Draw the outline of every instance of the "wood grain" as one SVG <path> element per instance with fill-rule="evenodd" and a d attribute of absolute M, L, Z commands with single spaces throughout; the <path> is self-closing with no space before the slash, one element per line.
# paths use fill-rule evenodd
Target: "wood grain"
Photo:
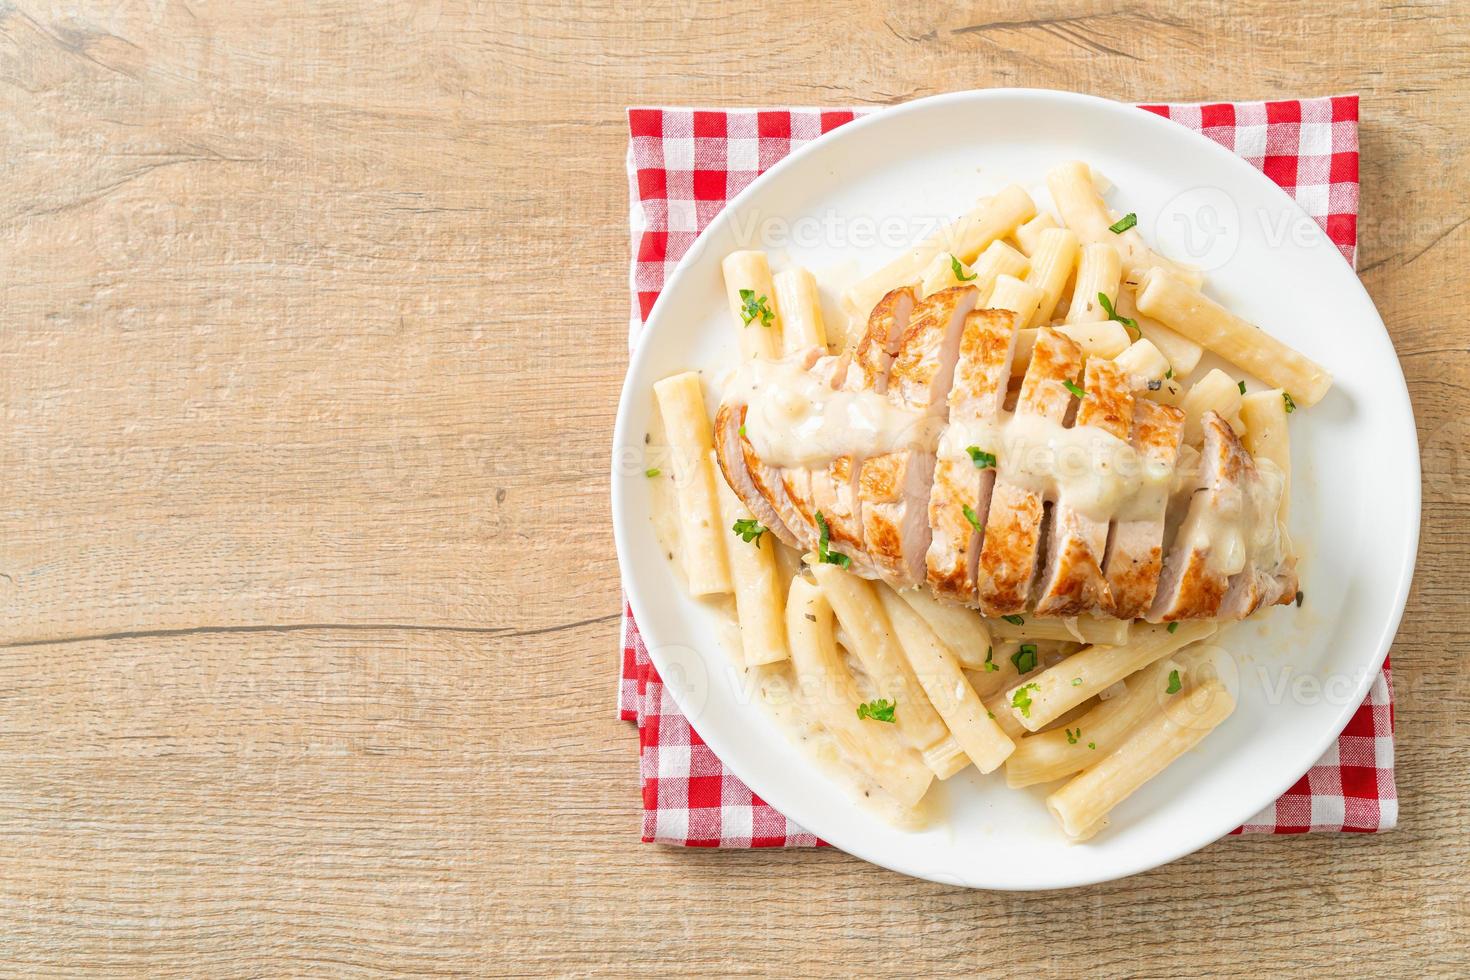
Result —
<path fill-rule="evenodd" d="M 1470 456 L 1470 283 L 1464 5 L 1284 2 L 829 5 L 404 0 L 315 3 L 80 0 L 0 5 L 0 299 L 0 867 L 0 967 L 13 974 L 588 973 L 922 974 L 1461 973 L 1470 968 L 1468 678 L 1457 657 L 1470 639 Z M 690 853 L 638 845 L 634 735 L 611 715 L 618 588 L 606 498 L 611 425 L 626 355 L 626 104 L 883 104 L 961 87 L 1011 84 L 1071 88 L 1123 99 L 1187 100 L 1362 92 L 1362 276 L 1394 335 L 1417 411 L 1426 482 L 1420 570 L 1394 655 L 1402 826 L 1389 836 L 1225 840 L 1175 864 L 1124 882 L 1044 896 L 980 894 L 904 879 L 835 853 Z"/>

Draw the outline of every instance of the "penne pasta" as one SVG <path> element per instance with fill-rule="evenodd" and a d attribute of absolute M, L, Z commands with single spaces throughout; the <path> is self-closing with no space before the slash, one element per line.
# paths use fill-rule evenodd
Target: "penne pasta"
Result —
<path fill-rule="evenodd" d="M 827 336 L 816 279 L 808 269 L 797 267 L 777 273 L 774 278 L 774 293 L 779 314 L 781 348 L 787 354 L 813 347 L 827 348 Z"/>
<path fill-rule="evenodd" d="M 1061 227 L 1057 221 L 1051 214 L 1043 212 L 1037 215 L 1017 228 L 1014 235 L 1022 253 L 1028 257 L 1033 257 L 1041 243 L 1041 233 L 1049 229 L 1057 229 Z"/>
<path fill-rule="evenodd" d="M 1192 287 L 1168 275 L 1153 271 L 1146 277 L 1137 295 L 1137 306 L 1145 314 L 1162 322 L 1270 385 L 1287 391 L 1298 405 L 1309 407 L 1321 400 L 1331 386 L 1332 378 L 1322 367 L 1275 338 L 1227 310 Z"/>
<path fill-rule="evenodd" d="M 669 441 L 677 493 L 682 561 L 691 594 L 701 596 L 731 592 L 731 584 L 719 514 L 715 472 L 711 462 L 712 436 L 699 375 L 692 371 L 662 379 L 653 386 Z"/>
<path fill-rule="evenodd" d="M 1103 321 L 1074 324 L 1063 324 L 1052 328 L 1075 342 L 1082 350 L 1085 356 L 1112 359 L 1124 352 L 1129 344 L 1129 335 L 1122 325 L 1113 321 Z M 1012 362 L 1011 373 L 1013 377 L 1021 377 L 1029 366 L 1039 328 L 1029 328 L 1018 333 L 1015 357 Z"/>
<path fill-rule="evenodd" d="M 1047 797 L 1047 805 L 1070 837 L 1081 840 L 1092 836 L 1102 827 L 1106 814 L 1184 753 L 1195 746 L 1233 712 L 1236 701 L 1220 682 L 1212 680 L 1190 690 L 1132 733 L 1118 749 Z"/>
<path fill-rule="evenodd" d="M 776 555 L 777 543 L 773 533 L 763 531 L 747 542 L 735 536 L 732 530 L 732 538 L 726 541 L 728 562 L 733 586 L 744 665 L 750 667 L 788 659 L 784 622 L 784 590 Z M 751 513 L 722 479 L 716 478 L 722 525 L 726 528 L 758 526 Z"/>
<path fill-rule="evenodd" d="M 949 253 L 942 253 L 935 256 L 921 277 L 919 292 L 921 298 L 927 297 L 942 290 L 959 286 L 974 284 L 975 275 L 971 269 Z"/>
<path fill-rule="evenodd" d="M 729 306 L 737 328 L 742 358 L 776 358 L 782 349 L 778 302 L 767 258 L 765 252 L 748 250 L 730 253 L 721 263 Z"/>
<path fill-rule="evenodd" d="M 1186 670 L 1179 658 L 1167 657 L 1126 679 L 1126 693 L 1099 703 L 1066 727 L 1029 735 L 1018 742 L 1017 749 L 1006 762 L 1007 786 L 1018 788 L 1059 779 L 1096 764 L 1113 751 L 1130 731 L 1161 709 L 1162 699 L 1166 697 L 1171 673 Z"/>
<path fill-rule="evenodd" d="M 1186 415 L 1184 441 L 1189 445 L 1198 446 L 1203 438 L 1203 417 L 1210 410 L 1228 419 L 1239 411 L 1241 404 L 1240 382 L 1221 370 L 1213 369 L 1186 391 L 1180 404 Z"/>
<path fill-rule="evenodd" d="M 1284 393 L 1279 388 L 1248 393 L 1241 398 L 1240 417 L 1245 427 L 1243 444 L 1256 460 L 1269 460 L 1282 472 L 1283 488 L 1278 513 L 1279 522 L 1284 526 L 1288 516 L 1291 465 L 1289 436 Z"/>
<path fill-rule="evenodd" d="M 1170 370 L 1169 362 L 1152 342 L 1145 338 L 1136 341 L 1114 358 L 1117 366 L 1138 381 L 1162 381 Z"/>
<path fill-rule="evenodd" d="M 847 638 L 849 649 L 856 655 L 880 696 L 894 702 L 897 727 L 920 753 L 931 770 L 943 780 L 968 765 L 968 760 L 931 704 L 899 644 L 887 615 L 876 594 L 874 584 L 834 565 L 820 563 L 810 566 L 810 571 L 830 604 Z"/>
<path fill-rule="evenodd" d="M 1075 284 L 1066 319 L 1067 323 L 1079 323 L 1109 319 L 1106 308 L 1098 299 L 1099 294 L 1105 295 L 1110 303 L 1116 304 L 1122 276 L 1122 262 L 1117 246 L 1107 242 L 1089 242 L 1080 248 Z"/>
<path fill-rule="evenodd" d="M 927 591 L 916 589 L 906 589 L 897 592 L 929 625 L 944 645 L 950 649 L 962 666 L 968 669 L 983 670 L 991 645 L 990 632 L 985 620 L 975 611 L 958 604 L 940 601 Z"/>
<path fill-rule="evenodd" d="M 999 767 L 1014 748 L 1014 743 L 991 717 L 964 675 L 956 658 L 942 643 L 921 617 L 890 589 L 879 591 L 879 597 L 907 658 L 931 702 L 977 769 L 982 773 L 989 773 Z"/>
<path fill-rule="evenodd" d="M 924 271 L 938 254 L 951 253 L 962 262 L 971 262 L 992 243 L 1011 233 L 1036 213 L 1034 202 L 1022 188 L 1011 185 L 932 237 L 853 286 L 844 297 L 844 304 L 851 315 L 864 320 L 880 299 L 892 289 L 918 283 Z"/>
<path fill-rule="evenodd" d="M 1031 265 L 1025 281 L 1039 289 L 1042 293 L 1033 322 L 1037 324 L 1049 323 L 1052 319 L 1064 288 L 1077 264 L 1079 248 L 1077 235 L 1069 229 L 1049 228 L 1038 233 L 1036 247 L 1030 255 Z"/>
<path fill-rule="evenodd" d="M 1002 241 L 995 241 L 990 244 L 973 264 L 972 271 L 976 277 L 973 283 L 981 293 L 981 307 L 985 306 L 991 294 L 996 280 L 1003 275 L 1023 280 L 1030 268 L 1030 261 L 1026 256 L 1013 247 Z"/>
<path fill-rule="evenodd" d="M 880 721 L 858 717 L 857 708 L 862 703 L 854 681 L 842 663 L 833 632 L 833 610 L 820 589 L 799 576 L 792 580 L 786 607 L 786 627 L 799 690 L 810 710 L 835 740 L 847 758 L 904 807 L 915 807 L 930 785 L 934 776 L 911 747 L 905 745 L 896 727 Z"/>
<path fill-rule="evenodd" d="M 1057 664 L 1027 678 L 1007 692 L 1007 706 L 1028 731 L 1038 731 L 1076 706 L 1158 659 L 1214 633 L 1217 625 L 1211 621 L 1193 620 L 1169 626 L 1140 625 L 1131 629 L 1127 644 L 1119 646 L 1092 645 Z"/>
<path fill-rule="evenodd" d="M 1203 355 L 1203 347 L 1155 320 L 1146 317 L 1137 309 L 1134 290 L 1124 284 L 1115 300 L 1115 311 L 1118 315 L 1134 320 L 1142 337 L 1151 341 L 1168 361 L 1175 379 L 1183 379 L 1193 372 Z"/>
<path fill-rule="evenodd" d="M 1071 161 L 1055 168 L 1047 174 L 1048 187 L 1065 226 L 1074 231 L 1083 243 L 1107 242 L 1119 248 L 1125 275 L 1134 281 L 1151 268 L 1160 266 L 1185 281 L 1198 284 L 1203 280 L 1197 271 L 1160 256 L 1148 247 L 1136 227 L 1119 232 L 1111 231 L 1116 223 L 1095 187 L 1090 169 L 1086 163 Z"/>
<path fill-rule="evenodd" d="M 996 278 L 994 285 L 985 303 L 988 308 L 993 309 L 1009 310 L 1017 314 L 1017 328 L 1024 328 L 1033 324 L 1039 305 L 1043 299 L 1042 289 L 1007 274 L 1002 274 Z"/>

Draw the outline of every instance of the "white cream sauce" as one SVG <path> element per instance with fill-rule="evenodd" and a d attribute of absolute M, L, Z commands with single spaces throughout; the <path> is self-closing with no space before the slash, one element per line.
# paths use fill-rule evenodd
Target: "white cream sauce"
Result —
<path fill-rule="evenodd" d="M 864 458 L 904 449 L 932 445 L 939 429 L 931 417 L 896 405 L 886 397 L 870 390 L 835 390 L 813 372 L 803 369 L 799 356 L 775 361 L 753 360 L 745 362 L 735 376 L 729 391 L 748 404 L 744 432 L 758 455 L 769 464 L 786 467 L 811 467 L 848 454 Z"/>

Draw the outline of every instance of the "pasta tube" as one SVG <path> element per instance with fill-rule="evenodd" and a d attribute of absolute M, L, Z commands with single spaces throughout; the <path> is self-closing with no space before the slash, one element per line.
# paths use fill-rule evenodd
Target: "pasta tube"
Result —
<path fill-rule="evenodd" d="M 1159 320 L 1272 386 L 1285 389 L 1300 406 L 1316 405 L 1331 387 L 1332 379 L 1325 369 L 1264 331 L 1231 313 L 1190 286 L 1155 270 L 1145 278 L 1136 300 L 1139 309 L 1147 315 Z"/>
<path fill-rule="evenodd" d="M 827 337 L 816 279 L 809 270 L 797 267 L 777 273 L 774 278 L 774 293 L 780 321 L 781 346 L 784 353 L 790 353 L 815 346 L 826 349 Z"/>
<path fill-rule="evenodd" d="M 914 750 L 905 744 L 894 726 L 881 721 L 859 718 L 857 709 L 861 701 L 854 681 L 842 663 L 833 632 L 833 610 L 820 589 L 798 576 L 792 580 L 786 606 L 786 626 L 800 694 L 819 722 L 832 736 L 846 757 L 899 803 L 910 808 L 919 803 L 934 778 Z"/>
<path fill-rule="evenodd" d="M 711 463 L 712 437 L 699 375 L 692 371 L 662 379 L 653 386 L 669 440 L 677 493 L 683 565 L 691 594 L 701 596 L 731 592 L 731 585 L 717 499 L 715 470 Z"/>
<path fill-rule="evenodd" d="M 776 294 L 765 252 L 748 250 L 729 253 L 721 264 L 729 305 L 738 331 L 742 359 L 757 357 L 771 359 L 777 357 L 781 350 L 781 329 Z"/>
<path fill-rule="evenodd" d="M 755 535 L 749 542 L 733 537 L 727 540 L 727 556 L 733 584 L 744 665 L 748 667 L 785 660 L 788 656 L 785 636 L 782 581 L 777 563 L 775 534 L 754 533 L 759 526 L 753 516 L 722 478 L 716 477 L 721 513 L 721 526 L 725 528 L 746 528 L 745 536 Z"/>

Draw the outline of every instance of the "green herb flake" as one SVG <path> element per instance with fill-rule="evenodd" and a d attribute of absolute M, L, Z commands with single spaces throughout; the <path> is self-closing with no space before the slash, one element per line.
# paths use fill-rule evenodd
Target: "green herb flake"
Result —
<path fill-rule="evenodd" d="M 1295 595 L 1295 604 L 1297 608 L 1301 608 L 1304 600 L 1304 593 L 1301 591 L 1297 591 Z"/>
<path fill-rule="evenodd" d="M 994 672 L 999 670 L 999 666 L 993 662 L 993 647 L 987 646 L 987 654 L 983 666 L 984 672 Z"/>
<path fill-rule="evenodd" d="M 1179 622 L 1175 621 L 1168 624 L 1167 628 L 1167 632 L 1171 634 L 1175 633 L 1179 627 Z"/>
<path fill-rule="evenodd" d="M 1240 394 L 1243 395 L 1246 393 L 1246 383 L 1242 380 L 1238 382 L 1238 389 Z"/>
<path fill-rule="evenodd" d="M 1296 410 L 1296 405 L 1291 395 L 1287 392 L 1283 391 L 1283 396 L 1286 412 L 1289 414 Z"/>
<path fill-rule="evenodd" d="M 745 437 L 746 433 L 746 426 L 742 423 L 738 428 L 738 432 L 741 437 Z"/>
<path fill-rule="evenodd" d="M 661 469 L 657 467 L 652 467 L 645 470 L 645 476 L 648 478 L 653 478 L 658 477 L 661 473 Z"/>
<path fill-rule="evenodd" d="M 862 719 L 867 719 L 891 724 L 895 723 L 896 703 L 885 699 L 876 699 L 870 702 L 857 705 L 857 718 Z"/>
<path fill-rule="evenodd" d="M 997 458 L 994 454 L 980 450 L 977 446 L 970 446 L 965 449 L 976 468 L 980 469 L 995 468 L 997 464 Z"/>
<path fill-rule="evenodd" d="M 1024 618 L 1019 615 L 1006 615 L 1001 617 L 1005 621 L 1013 625 L 1018 626 L 1024 625 Z"/>
<path fill-rule="evenodd" d="M 1033 682 L 1021 686 L 1013 692 L 1010 704 L 1012 708 L 1019 710 L 1023 717 L 1029 718 L 1031 708 L 1033 703 L 1030 692 L 1034 690 L 1039 690 L 1039 684 Z"/>
<path fill-rule="evenodd" d="M 1136 213 L 1130 212 L 1113 224 L 1109 226 L 1109 231 L 1115 234 L 1120 234 L 1134 228 L 1137 224 L 1137 217 Z"/>
<path fill-rule="evenodd" d="M 962 508 L 963 515 L 976 531 L 983 531 L 984 526 L 976 512 L 966 503 Z"/>
<path fill-rule="evenodd" d="M 830 550 L 829 546 L 830 536 L 830 529 L 824 516 L 819 510 L 815 516 L 819 529 L 819 537 L 818 558 L 820 563 L 833 564 L 846 569 L 851 567 L 850 556 Z"/>
<path fill-rule="evenodd" d="M 1080 737 L 1080 727 L 1074 731 L 1075 730 L 1069 728 L 1065 729 L 1066 738 L 1069 744 L 1077 744 Z"/>
<path fill-rule="evenodd" d="M 1122 316 L 1116 312 L 1114 305 L 1104 292 L 1099 292 L 1097 296 L 1099 304 L 1107 315 L 1109 320 L 1118 322 L 1133 334 L 1141 337 L 1142 333 L 1135 319 Z"/>
<path fill-rule="evenodd" d="M 1087 396 L 1087 391 L 1070 380 L 1065 380 L 1063 383 L 1065 388 L 1076 397 L 1080 399 Z"/>
<path fill-rule="evenodd" d="M 1012 655 L 1010 659 L 1019 674 L 1026 674 L 1037 667 L 1037 646 L 1033 643 L 1025 643 L 1020 646 L 1016 653 Z"/>
<path fill-rule="evenodd" d="M 979 274 L 972 272 L 967 276 L 963 274 L 963 268 L 962 264 L 957 257 L 951 254 L 950 259 L 951 268 L 956 279 L 961 282 L 967 282 L 975 280 Z"/>
<path fill-rule="evenodd" d="M 1088 748 L 1094 750 L 1097 748 L 1095 741 L 1090 741 L 1088 744 Z"/>
<path fill-rule="evenodd" d="M 1164 376 L 1165 380 L 1171 380 L 1174 375 L 1174 371 L 1172 367 L 1168 368 Z"/>
<path fill-rule="evenodd" d="M 760 545 L 760 537 L 769 530 L 754 519 L 737 519 L 732 526 L 733 533 L 740 537 L 747 543 L 754 541 L 758 549 Z"/>
<path fill-rule="evenodd" d="M 1072 682 L 1072 687 L 1081 686 L 1084 680 L 1080 677 L 1075 677 Z"/>
<path fill-rule="evenodd" d="M 1176 694 L 1182 689 L 1182 684 L 1179 672 L 1176 668 L 1170 672 L 1168 682 L 1166 689 L 1166 693 L 1171 695 Z"/>
<path fill-rule="evenodd" d="M 739 289 L 739 295 L 741 302 L 740 315 L 745 326 L 749 326 L 758 316 L 761 321 L 762 325 L 769 328 L 774 321 L 775 315 L 767 304 L 767 297 L 763 296 L 757 298 L 755 292 L 749 289 Z"/>

